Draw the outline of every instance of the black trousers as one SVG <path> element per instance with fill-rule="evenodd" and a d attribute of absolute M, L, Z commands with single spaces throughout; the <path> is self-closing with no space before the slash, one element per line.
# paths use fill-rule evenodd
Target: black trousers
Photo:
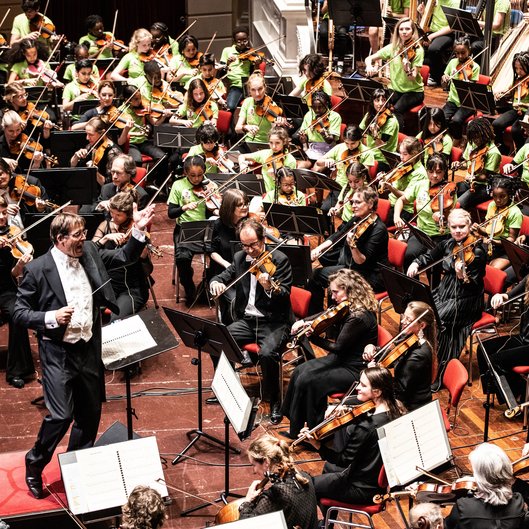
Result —
<path fill-rule="evenodd" d="M 428 64 L 430 69 L 430 77 L 438 83 L 440 83 L 447 63 L 451 54 L 454 40 L 453 34 L 444 35 L 434 38 L 427 48 L 425 60 L 425 64 Z"/>
<path fill-rule="evenodd" d="M 450 134 L 454 139 L 461 139 L 463 135 L 463 131 L 466 120 L 473 115 L 473 111 L 468 109 L 459 107 L 452 102 L 447 102 L 443 108 L 444 113 L 447 121 Z"/>
<path fill-rule="evenodd" d="M 402 93 L 394 91 L 390 98 L 390 102 L 394 107 L 394 114 L 399 123 L 399 130 L 404 131 L 405 127 L 404 114 L 412 108 L 420 104 L 424 101 L 424 91 L 420 92 L 410 92 Z"/>
<path fill-rule="evenodd" d="M 474 187 L 474 191 L 471 191 L 470 185 L 465 182 L 460 182 L 457 186 L 457 191 L 458 201 L 462 209 L 468 210 L 473 207 L 490 199 L 490 195 L 487 189 L 488 186 L 484 184 L 476 184 Z"/>
<path fill-rule="evenodd" d="M 526 141 L 526 138 L 523 130 L 520 124 L 520 120 L 523 119 L 523 114 L 521 115 L 515 110 L 511 108 L 503 113 L 497 118 L 492 123 L 495 133 L 495 141 L 499 146 L 503 146 L 503 135 L 506 128 L 512 125 L 511 133 L 516 150 L 520 150 Z M 508 154 L 506 151 L 502 154 Z"/>

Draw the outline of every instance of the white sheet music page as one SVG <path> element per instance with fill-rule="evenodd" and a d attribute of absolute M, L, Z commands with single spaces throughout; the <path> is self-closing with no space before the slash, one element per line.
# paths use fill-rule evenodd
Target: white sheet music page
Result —
<path fill-rule="evenodd" d="M 153 347 L 157 345 L 142 319 L 138 314 L 102 327 L 102 346 L 103 350 L 102 354 L 105 365 Z"/>
<path fill-rule="evenodd" d="M 230 529 L 287 529 L 287 526 L 283 511 L 275 512 L 250 518 L 229 523 L 223 524 L 223 528 Z"/>
<path fill-rule="evenodd" d="M 440 407 L 439 401 L 436 400 L 393 421 L 378 429 L 379 444 L 386 472 L 390 486 L 404 485 L 418 478 L 422 473 L 415 468 L 418 466 L 426 470 L 434 469 L 450 460 L 451 456 L 451 451 Z"/>

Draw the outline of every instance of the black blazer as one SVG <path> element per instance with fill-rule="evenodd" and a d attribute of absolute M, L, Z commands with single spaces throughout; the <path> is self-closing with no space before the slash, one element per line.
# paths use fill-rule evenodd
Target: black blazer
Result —
<path fill-rule="evenodd" d="M 273 251 L 272 260 L 277 267 L 272 279 L 280 284 L 279 291 L 268 296 L 261 285 L 257 283 L 255 306 L 264 316 L 267 320 L 287 322 L 291 321 L 290 291 L 292 283 L 292 272 L 290 263 L 287 257 L 279 251 Z M 232 264 L 225 270 L 212 278 L 211 282 L 217 281 L 227 285 L 247 271 L 251 263 L 245 259 L 247 254 L 242 250 L 235 254 Z M 236 314 L 238 319 L 242 318 L 248 301 L 250 286 L 250 276 L 248 272 L 236 285 Z"/>

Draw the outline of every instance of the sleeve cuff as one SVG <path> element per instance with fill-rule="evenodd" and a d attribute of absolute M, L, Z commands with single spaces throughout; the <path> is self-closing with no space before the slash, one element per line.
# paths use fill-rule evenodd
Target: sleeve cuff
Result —
<path fill-rule="evenodd" d="M 59 324 L 57 323 L 56 316 L 56 311 L 47 311 L 45 314 L 45 325 L 46 329 L 54 329 L 59 327 Z"/>

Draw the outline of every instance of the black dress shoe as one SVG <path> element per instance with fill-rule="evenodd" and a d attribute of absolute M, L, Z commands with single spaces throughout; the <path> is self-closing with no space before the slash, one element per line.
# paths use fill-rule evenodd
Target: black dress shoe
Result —
<path fill-rule="evenodd" d="M 283 416 L 281 412 L 281 404 L 278 402 L 273 402 L 275 403 L 271 403 L 271 407 L 270 420 L 273 425 L 277 425 L 278 424 L 282 421 L 283 417 Z"/>
<path fill-rule="evenodd" d="M 7 382 L 14 387 L 18 389 L 20 389 L 24 388 L 25 384 L 25 382 L 23 378 L 16 376 L 7 379 Z"/>
<path fill-rule="evenodd" d="M 278 433 L 282 436 L 287 438 L 291 440 L 294 440 L 298 437 L 293 436 L 290 432 L 290 431 L 285 430 L 283 431 L 279 431 Z"/>
<path fill-rule="evenodd" d="M 213 396 L 206 399 L 206 404 L 212 405 L 217 404 L 219 404 L 219 401 L 217 397 Z"/>
<path fill-rule="evenodd" d="M 37 499 L 42 499 L 44 496 L 43 489 L 42 480 L 34 477 L 26 476 L 26 483 L 31 494 Z"/>

